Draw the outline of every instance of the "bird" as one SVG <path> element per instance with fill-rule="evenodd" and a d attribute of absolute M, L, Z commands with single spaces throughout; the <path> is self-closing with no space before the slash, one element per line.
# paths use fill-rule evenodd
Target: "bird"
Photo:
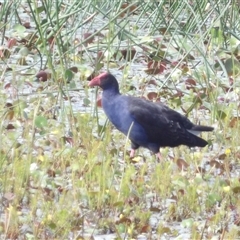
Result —
<path fill-rule="evenodd" d="M 146 148 L 153 152 L 161 160 L 160 147 L 176 147 L 180 145 L 185 145 L 189 147 L 204 147 L 209 143 L 197 135 L 204 131 L 209 132 L 214 130 L 214 128 L 209 126 L 197 125 L 193 123 L 186 117 L 178 112 L 159 102 L 154 102 L 141 98 L 132 96 L 122 95 L 119 90 L 119 84 L 115 77 L 109 72 L 104 72 L 92 79 L 88 85 L 91 87 L 99 86 L 102 90 L 102 106 L 105 113 L 110 121 L 116 128 L 130 139 L 131 143 L 130 159 L 135 156 L 135 151 L 140 147 Z"/>

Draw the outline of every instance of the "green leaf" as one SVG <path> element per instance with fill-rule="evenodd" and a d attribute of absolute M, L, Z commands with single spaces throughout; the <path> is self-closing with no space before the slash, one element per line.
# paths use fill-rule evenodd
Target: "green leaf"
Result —
<path fill-rule="evenodd" d="M 47 23 L 49 21 L 47 19 L 43 19 L 40 24 L 41 25 L 43 25 Z"/>
<path fill-rule="evenodd" d="M 187 184 L 188 185 L 186 180 L 182 178 L 178 178 L 177 180 L 173 180 L 172 182 L 173 184 L 178 186 L 182 188 L 186 188 Z"/>
<path fill-rule="evenodd" d="M 210 112 L 212 108 L 213 108 L 212 103 L 211 103 L 204 101 L 203 104 L 203 106 L 209 110 Z"/>
<path fill-rule="evenodd" d="M 22 57 L 26 57 L 29 53 L 29 51 L 27 47 L 22 47 L 19 52 L 19 53 Z"/>
<path fill-rule="evenodd" d="M 98 62 L 96 66 L 96 71 L 98 71 L 105 65 L 103 63 L 99 62 Z"/>
<path fill-rule="evenodd" d="M 183 227 L 187 227 L 188 228 L 192 226 L 194 222 L 195 221 L 191 218 L 183 220 L 181 224 Z"/>
<path fill-rule="evenodd" d="M 13 102 L 14 110 L 15 113 L 18 114 L 22 114 L 22 112 L 23 112 L 26 107 L 27 109 L 27 105 L 25 101 L 19 100 L 17 100 Z"/>
<path fill-rule="evenodd" d="M 73 79 L 74 75 L 72 71 L 68 69 L 65 71 L 65 78 L 67 81 L 68 82 L 69 82 Z"/>
<path fill-rule="evenodd" d="M 37 13 L 40 14 L 40 13 L 45 11 L 45 10 L 44 6 L 41 6 L 35 9 L 36 14 Z"/>
<path fill-rule="evenodd" d="M 218 120 L 222 120 L 226 118 L 227 114 L 224 112 L 220 110 L 218 111 L 217 112 L 217 116 L 216 117 Z"/>
<path fill-rule="evenodd" d="M 238 60 L 233 58 L 230 58 L 226 60 L 224 64 L 224 65 L 229 76 L 232 75 L 238 75 L 240 72 L 240 65 Z"/>
<path fill-rule="evenodd" d="M 76 84 L 75 81 L 71 81 L 69 85 L 70 89 L 75 89 L 76 88 Z"/>
<path fill-rule="evenodd" d="M 233 188 L 232 189 L 232 190 L 234 193 L 239 194 L 240 192 L 240 186 L 238 186 Z"/>
<path fill-rule="evenodd" d="M 14 25 L 13 29 L 18 33 L 21 34 L 19 33 L 23 33 L 27 30 L 26 29 L 23 25 L 19 24 L 15 24 L 17 25 Z"/>
<path fill-rule="evenodd" d="M 84 98 L 83 101 L 84 106 L 89 106 L 89 105 L 91 102 L 88 98 Z"/>
<path fill-rule="evenodd" d="M 47 126 L 47 122 L 48 123 L 46 118 L 42 116 L 37 116 L 35 119 L 35 126 L 39 128 L 42 128 Z"/>
<path fill-rule="evenodd" d="M 56 229 L 57 225 L 53 222 L 51 222 L 48 224 L 48 228 L 49 227 L 52 229 Z"/>
<path fill-rule="evenodd" d="M 124 30 L 120 30 L 122 31 L 119 31 L 118 35 L 118 39 L 121 41 L 128 40 L 129 38 L 127 34 L 126 34 Z"/>
<path fill-rule="evenodd" d="M 23 116 L 27 121 L 28 119 L 28 115 L 24 110 L 23 112 Z"/>
<path fill-rule="evenodd" d="M 221 196 L 217 194 L 213 193 L 211 194 L 209 194 L 207 198 L 207 204 L 210 208 L 211 207 L 215 204 L 221 200 Z"/>
<path fill-rule="evenodd" d="M 118 201 L 114 203 L 113 206 L 116 207 L 120 207 L 124 206 L 124 202 L 122 201 Z"/>

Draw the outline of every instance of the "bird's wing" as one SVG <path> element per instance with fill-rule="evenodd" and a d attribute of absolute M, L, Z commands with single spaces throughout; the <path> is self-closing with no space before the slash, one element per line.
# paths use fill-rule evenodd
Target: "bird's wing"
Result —
<path fill-rule="evenodd" d="M 192 128 L 193 124 L 185 117 L 179 113 L 171 109 L 166 106 L 159 103 L 154 103 L 141 99 L 129 97 L 129 110 L 130 114 L 138 124 L 139 124 L 144 128 L 149 140 L 153 142 L 159 142 L 163 147 L 165 143 L 167 147 L 168 146 L 173 146 L 181 144 L 191 144 L 192 139 L 192 135 L 186 130 Z"/>

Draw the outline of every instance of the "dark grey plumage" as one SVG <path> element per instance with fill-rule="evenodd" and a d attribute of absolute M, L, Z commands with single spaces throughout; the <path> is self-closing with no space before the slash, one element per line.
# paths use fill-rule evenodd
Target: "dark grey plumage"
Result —
<path fill-rule="evenodd" d="M 184 116 L 179 113 L 160 103 L 154 103 L 144 99 L 119 94 L 119 86 L 117 81 L 113 75 L 109 73 L 103 73 L 91 80 L 88 86 L 98 86 L 103 89 L 102 104 L 104 110 L 109 119 L 115 127 L 129 137 L 131 141 L 133 150 L 131 156 L 134 154 L 134 150 L 141 146 L 147 148 L 157 154 L 160 147 L 175 147 L 181 145 L 185 145 L 191 147 L 196 147 L 194 146 L 203 147 L 209 143 L 196 135 L 204 131 L 213 131 L 213 128 L 208 126 L 195 125 Z"/>

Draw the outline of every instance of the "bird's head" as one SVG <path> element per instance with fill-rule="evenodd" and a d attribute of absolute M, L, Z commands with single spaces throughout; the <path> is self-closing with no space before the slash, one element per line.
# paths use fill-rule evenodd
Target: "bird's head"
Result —
<path fill-rule="evenodd" d="M 115 77 L 111 74 L 107 72 L 106 72 L 97 76 L 90 81 L 88 85 L 91 87 L 96 86 L 98 86 L 102 88 L 103 90 L 112 89 L 119 91 L 119 86 L 117 81 Z"/>

